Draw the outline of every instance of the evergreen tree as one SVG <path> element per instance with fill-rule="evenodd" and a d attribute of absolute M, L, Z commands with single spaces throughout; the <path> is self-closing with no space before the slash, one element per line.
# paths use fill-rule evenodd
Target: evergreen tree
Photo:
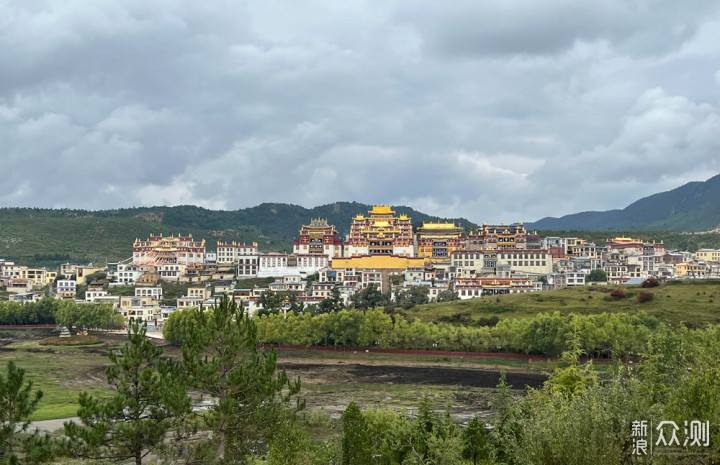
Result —
<path fill-rule="evenodd" d="M 194 309 L 197 328 L 183 346 L 183 361 L 195 388 L 217 400 L 204 417 L 205 426 L 213 432 L 212 437 L 196 448 L 194 455 L 204 455 L 203 459 L 217 463 L 247 463 L 250 456 L 269 443 L 278 432 L 276 426 L 291 417 L 288 405 L 290 398 L 300 391 L 300 381 L 290 382 L 284 370 L 276 373 L 277 356 L 273 349 L 267 353 L 257 348 L 257 329 L 253 320 L 249 318 L 235 301 L 223 296 L 219 303 L 209 311 Z"/>
<path fill-rule="evenodd" d="M 25 382 L 25 370 L 16 366 L 14 360 L 8 360 L 7 365 L 7 371 L 5 377 L 0 373 L 0 463 L 14 464 L 19 462 L 18 453 L 33 455 L 32 446 L 38 441 L 34 435 L 23 441 L 20 436 L 25 433 L 30 424 L 27 420 L 31 413 L 36 410 L 38 403 L 43 395 L 42 390 L 32 391 L 33 385 L 32 381 Z"/>
<path fill-rule="evenodd" d="M 134 321 L 128 330 L 128 341 L 120 349 L 120 356 L 110 350 L 109 357 L 112 364 L 106 371 L 108 382 L 116 392 L 114 397 L 104 402 L 83 391 L 79 397 L 80 408 L 78 412 L 82 425 L 71 422 L 65 424 L 66 432 L 78 456 L 116 461 L 133 459 L 136 464 L 140 465 L 144 457 L 151 453 L 161 453 L 164 448 L 164 441 L 169 431 L 179 429 L 185 416 L 191 412 L 191 405 L 178 363 L 162 358 L 163 350 L 155 346 L 146 335 L 146 326 Z"/>
<path fill-rule="evenodd" d="M 342 445 L 342 465 L 371 465 L 372 455 L 370 445 L 371 444 L 368 427 L 361 411 L 355 402 L 351 402 L 342 415 L 343 432 Z"/>

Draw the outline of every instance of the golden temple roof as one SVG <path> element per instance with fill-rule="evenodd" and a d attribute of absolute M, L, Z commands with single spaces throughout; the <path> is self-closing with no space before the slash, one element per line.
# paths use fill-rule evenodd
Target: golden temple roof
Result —
<path fill-rule="evenodd" d="M 368 214 L 393 214 L 395 213 L 391 208 L 390 206 L 382 205 L 374 205 L 372 210 L 368 212 L 370 213 Z"/>

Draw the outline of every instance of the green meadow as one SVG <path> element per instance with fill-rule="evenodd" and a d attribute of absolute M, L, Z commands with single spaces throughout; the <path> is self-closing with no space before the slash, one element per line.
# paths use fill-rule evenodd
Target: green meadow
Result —
<path fill-rule="evenodd" d="M 485 296 L 478 299 L 426 304 L 402 310 L 409 319 L 417 318 L 424 322 L 439 321 L 456 322 L 466 324 L 479 324 L 481 320 L 495 316 L 501 319 L 533 316 L 539 313 L 551 313 L 557 311 L 565 313 L 591 314 L 606 312 L 631 312 L 642 311 L 670 324 L 684 324 L 689 327 L 701 327 L 709 323 L 720 323 L 720 280 L 689 280 L 685 281 L 675 281 L 648 289 L 643 289 L 639 286 L 609 285 L 596 285 L 563 288 L 558 290 L 534 293 L 509 294 L 496 296 Z M 651 301 L 639 303 L 637 297 L 641 291 L 652 293 L 653 297 Z M 616 289 L 623 289 L 628 297 L 621 299 L 613 299 L 609 293 Z"/>

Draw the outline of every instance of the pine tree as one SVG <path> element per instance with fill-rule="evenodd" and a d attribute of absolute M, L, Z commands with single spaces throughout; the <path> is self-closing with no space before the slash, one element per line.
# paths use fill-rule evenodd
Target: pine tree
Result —
<path fill-rule="evenodd" d="M 104 402 L 83 391 L 79 397 L 80 408 L 78 413 L 83 425 L 72 422 L 65 423 L 65 430 L 78 456 L 115 461 L 132 459 L 139 465 L 144 457 L 152 453 L 161 453 L 165 446 L 164 442 L 169 432 L 181 427 L 184 416 L 191 412 L 191 402 L 186 392 L 186 388 L 178 363 L 162 358 L 163 350 L 155 345 L 146 336 L 146 326 L 133 321 L 128 331 L 128 341 L 120 349 L 120 356 L 112 351 L 108 354 L 112 364 L 106 371 L 108 382 L 116 392 L 114 397 Z"/>
<path fill-rule="evenodd" d="M 266 446 L 277 433 L 277 424 L 292 417 L 288 406 L 290 398 L 300 391 L 300 381 L 290 382 L 284 370 L 276 372 L 277 355 L 273 349 L 267 353 L 257 348 L 257 330 L 255 324 L 235 301 L 225 296 L 211 310 L 195 309 L 197 329 L 183 346 L 183 362 L 191 377 L 193 386 L 217 401 L 203 418 L 207 429 L 212 430 L 212 437 L 195 449 L 207 455 L 203 458 L 211 462 L 240 464 L 247 463 L 250 456 Z"/>
<path fill-rule="evenodd" d="M 43 395 L 42 391 L 38 390 L 33 393 L 32 389 L 33 385 L 32 381 L 25 382 L 25 370 L 16 366 L 14 360 L 8 360 L 7 365 L 7 372 L 5 376 L 0 373 L 0 463 L 18 463 L 18 457 L 17 453 L 26 454 L 31 452 L 28 446 L 36 441 L 31 440 L 36 438 L 32 435 L 30 441 L 21 439 L 21 434 L 26 432 L 30 423 L 27 419 L 36 408 Z"/>

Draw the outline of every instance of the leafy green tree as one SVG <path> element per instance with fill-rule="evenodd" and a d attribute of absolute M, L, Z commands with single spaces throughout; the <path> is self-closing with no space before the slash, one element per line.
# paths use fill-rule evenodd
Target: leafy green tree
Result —
<path fill-rule="evenodd" d="M 258 311 L 258 315 L 264 315 L 268 314 L 279 313 L 282 307 L 282 304 L 284 300 L 284 295 L 278 292 L 274 292 L 268 289 L 268 290 L 262 292 L 258 300 L 258 304 L 262 306 L 262 310 Z"/>
<path fill-rule="evenodd" d="M 564 353 L 562 359 L 570 364 L 568 367 L 562 368 L 557 367 L 545 383 L 551 392 L 557 392 L 572 396 L 582 392 L 588 388 L 597 384 L 597 375 L 592 368 L 592 360 L 581 366 L 578 365 L 579 359 L 582 354 L 579 338 L 576 336 L 572 343 L 572 349 Z"/>
<path fill-rule="evenodd" d="M 181 346 L 185 341 L 189 339 L 191 334 L 197 330 L 198 322 L 196 318 L 197 314 L 191 309 L 184 310 L 177 310 L 171 313 L 163 328 L 163 337 L 170 343 L 174 345 Z"/>
<path fill-rule="evenodd" d="M 595 268 L 590 272 L 586 278 L 586 282 L 607 282 L 607 273 L 601 268 Z"/>
<path fill-rule="evenodd" d="M 372 465 L 372 452 L 370 448 L 370 438 L 368 434 L 368 427 L 361 411 L 355 402 L 351 402 L 343 413 L 342 418 L 343 429 L 342 448 L 342 465 Z"/>
<path fill-rule="evenodd" d="M 128 342 L 121 347 L 119 355 L 111 350 L 109 357 L 112 364 L 106 371 L 108 381 L 116 393 L 110 400 L 102 401 L 84 391 L 79 396 L 80 407 L 78 412 L 82 425 L 71 422 L 65 423 L 65 430 L 79 456 L 113 461 L 134 460 L 136 465 L 140 465 L 143 458 L 152 453 L 161 453 L 165 446 L 164 442 L 169 431 L 180 426 L 184 417 L 191 412 L 191 402 L 186 393 L 186 388 L 178 363 L 162 358 L 163 350 L 155 345 L 146 336 L 146 326 L 133 322 L 128 331 Z"/>
<path fill-rule="evenodd" d="M 457 291 L 449 289 L 447 289 L 439 292 L 436 299 L 437 302 L 448 302 L 452 301 L 459 300 L 459 297 Z"/>
<path fill-rule="evenodd" d="M 477 465 L 478 459 L 485 460 L 489 457 L 490 446 L 485 428 L 485 423 L 480 421 L 477 415 L 474 415 L 472 419 L 465 428 L 462 435 L 463 451 L 463 457 L 473 461 L 473 465 Z"/>
<path fill-rule="evenodd" d="M 322 300 L 319 305 L 318 313 L 327 313 L 336 311 L 340 311 L 344 306 L 343 302 L 341 298 L 339 289 L 335 286 L 331 291 L 331 297 Z"/>
<path fill-rule="evenodd" d="M 268 465 L 299 465 L 310 464 L 312 454 L 310 441 L 308 439 L 293 421 L 285 421 L 276 426 L 280 432 L 272 441 L 269 446 L 267 460 Z"/>
<path fill-rule="evenodd" d="M 117 325 L 118 321 L 115 317 L 116 313 L 111 305 L 85 304 L 78 304 L 71 300 L 64 300 L 59 303 L 55 312 L 55 318 L 57 323 L 65 326 L 71 329 L 73 326 L 79 329 L 114 329 Z"/>
<path fill-rule="evenodd" d="M 288 291 L 284 293 L 284 297 L 289 306 L 288 311 L 296 315 L 303 311 L 304 306 L 303 302 L 298 300 L 298 293 L 295 291 Z"/>
<path fill-rule="evenodd" d="M 203 417 L 204 426 L 213 432 L 212 437 L 202 442 L 191 454 L 216 463 L 248 463 L 249 458 L 259 445 L 270 443 L 278 433 L 276 426 L 292 415 L 288 406 L 290 399 L 300 391 L 300 380 L 291 383 L 284 370 L 276 372 L 277 355 L 273 349 L 266 353 L 257 347 L 258 338 L 256 325 L 233 299 L 224 296 L 210 311 L 194 309 L 197 328 L 183 346 L 183 362 L 194 387 L 217 400 L 209 409 Z"/>
<path fill-rule="evenodd" d="M 385 305 L 389 302 L 388 297 L 381 292 L 374 283 L 370 283 L 365 289 L 355 293 L 352 297 L 352 301 L 355 308 L 362 309 L 374 308 Z"/>
<path fill-rule="evenodd" d="M 429 302 L 429 290 L 426 286 L 416 285 L 398 293 L 396 300 L 397 304 L 406 308 L 410 308 L 416 305 L 424 304 Z"/>
<path fill-rule="evenodd" d="M 0 372 L 0 463 L 17 464 L 19 460 L 18 454 L 24 455 L 33 454 L 32 447 L 34 437 L 23 440 L 22 435 L 26 433 L 30 423 L 27 419 L 37 408 L 39 402 L 44 394 L 39 390 L 33 391 L 33 385 L 32 381 L 25 382 L 25 370 L 16 366 L 14 360 L 8 360 L 5 377 Z"/>

